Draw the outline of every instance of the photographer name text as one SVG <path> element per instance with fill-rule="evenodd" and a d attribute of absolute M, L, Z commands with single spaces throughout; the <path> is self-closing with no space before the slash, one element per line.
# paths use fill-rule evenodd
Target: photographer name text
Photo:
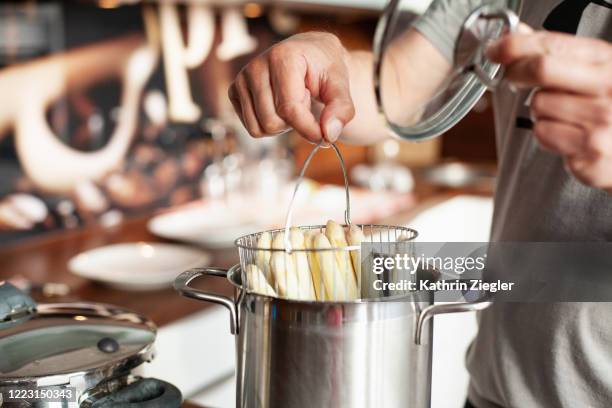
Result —
<path fill-rule="evenodd" d="M 373 281 L 373 286 L 375 290 L 380 291 L 462 291 L 485 291 L 494 293 L 500 291 L 511 291 L 516 283 L 512 282 L 506 282 L 499 280 L 490 282 L 480 279 L 460 280 L 439 280 L 438 281 L 426 280 L 413 281 L 409 280 L 402 280 L 395 282 L 385 282 L 382 280 L 377 280 Z"/>

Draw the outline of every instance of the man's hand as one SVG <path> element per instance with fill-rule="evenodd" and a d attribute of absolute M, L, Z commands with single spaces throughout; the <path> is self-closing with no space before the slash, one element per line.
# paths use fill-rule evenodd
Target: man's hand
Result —
<path fill-rule="evenodd" d="M 612 191 L 612 44 L 602 40 L 583 38 L 558 33 L 536 32 L 532 33 L 519 33 L 507 36 L 492 45 L 487 52 L 489 58 L 506 66 L 506 79 L 519 88 L 538 88 L 531 102 L 532 115 L 535 122 L 534 133 L 541 146 L 562 156 L 568 169 L 577 179 L 590 186 Z"/>
<path fill-rule="evenodd" d="M 310 141 L 317 142 L 323 138 L 330 142 L 335 142 L 346 124 L 353 118 L 355 111 L 349 88 L 349 74 L 347 65 L 348 53 L 337 38 L 333 34 L 313 32 L 295 35 L 281 42 L 254 59 L 243 68 L 229 89 L 229 96 L 237 113 L 250 134 L 255 137 L 278 134 L 291 127 L 299 132 Z M 324 104 L 318 122 L 313 114 L 311 108 L 311 97 Z"/>

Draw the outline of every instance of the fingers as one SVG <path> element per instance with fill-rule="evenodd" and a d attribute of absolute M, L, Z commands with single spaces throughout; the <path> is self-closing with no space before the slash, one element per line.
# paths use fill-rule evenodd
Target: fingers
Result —
<path fill-rule="evenodd" d="M 517 33 L 522 34 L 530 34 L 534 33 L 534 29 L 526 23 L 520 22 L 517 29 Z"/>
<path fill-rule="evenodd" d="M 504 78 L 520 88 L 537 87 L 549 88 L 590 95 L 609 95 L 612 91 L 612 66 L 603 66 L 587 63 L 564 56 L 538 56 L 522 59 L 508 66 Z"/>
<path fill-rule="evenodd" d="M 573 175 L 581 182 L 586 185 L 596 188 L 607 190 L 608 192 L 612 192 L 612 182 L 610 179 L 610 174 L 612 174 L 612 161 L 608 159 L 595 159 L 588 157 L 577 156 L 575 157 L 568 157 L 564 160 L 566 168 Z"/>
<path fill-rule="evenodd" d="M 609 98 L 597 98 L 580 95 L 548 91 L 539 91 L 534 96 L 531 103 L 532 115 L 535 119 L 534 134 L 544 148 L 565 156 L 596 157 L 612 154 L 612 106 Z"/>
<path fill-rule="evenodd" d="M 349 88 L 349 79 L 347 63 L 348 53 L 337 38 L 330 33 L 313 33 L 298 34 L 276 45 L 249 63 L 241 72 L 230 89 L 229 96 L 235 109 L 246 127 L 253 136 L 273 135 L 292 127 L 307 139 L 315 143 L 324 138 L 332 142 L 337 140 L 342 130 L 355 114 Z M 320 119 L 316 118 L 312 111 L 312 102 L 315 98 L 323 103 Z"/>
<path fill-rule="evenodd" d="M 600 40 L 576 37 L 558 33 L 541 32 L 532 34 L 518 33 L 504 37 L 489 48 L 487 54 L 490 59 L 506 66 L 505 79 L 520 87 L 534 87 L 540 89 L 531 102 L 531 110 L 535 121 L 534 134 L 540 146 L 563 157 L 567 168 L 576 178 L 587 185 L 612 191 L 612 45 Z"/>
<path fill-rule="evenodd" d="M 295 56 L 290 46 L 280 44 L 270 50 L 268 60 L 270 71 L 270 80 L 273 92 L 275 109 L 279 117 L 289 124 L 304 137 L 313 142 L 321 141 L 322 133 L 319 124 L 311 111 L 311 93 L 306 84 L 308 67 L 306 60 Z"/>
<path fill-rule="evenodd" d="M 302 62 L 288 55 L 279 55 L 282 51 L 283 47 L 278 47 L 281 51 L 273 51 L 267 59 L 261 58 L 255 60 L 242 70 L 230 88 L 229 95 L 231 101 L 243 124 L 252 136 L 257 137 L 277 134 L 291 127 L 301 133 L 304 137 L 313 142 L 318 142 L 322 137 L 321 129 L 311 110 L 310 92 L 306 87 L 305 82 L 306 68 Z"/>
<path fill-rule="evenodd" d="M 267 61 L 263 58 L 257 58 L 247 65 L 239 74 L 230 88 L 229 97 L 244 126 L 253 137 L 260 137 L 278 134 L 288 129 L 290 125 L 278 114 L 275 102 L 275 98 L 271 84 L 269 67 Z M 304 104 L 308 107 L 309 101 Z"/>
<path fill-rule="evenodd" d="M 612 95 L 612 45 L 605 41 L 596 39 L 579 37 L 561 33 L 542 32 L 531 33 L 517 33 L 503 37 L 491 45 L 487 51 L 488 58 L 506 66 L 505 78 L 518 87 L 541 87 L 550 88 L 589 95 Z"/>
<path fill-rule="evenodd" d="M 325 139 L 332 143 L 338 139 L 345 125 L 352 120 L 355 114 L 355 108 L 350 93 L 350 88 L 348 74 L 347 72 L 339 72 L 336 70 L 331 70 L 322 85 L 319 99 L 326 105 L 321 113 L 320 120 L 322 126 Z"/>
<path fill-rule="evenodd" d="M 244 126 L 244 120 L 242 117 L 242 109 L 239 97 L 236 88 L 235 82 L 230 85 L 230 86 L 228 90 L 228 97 L 231 102 L 234 109 L 234 110 L 239 117 Z"/>
<path fill-rule="evenodd" d="M 539 91 L 534 96 L 531 102 L 531 108 L 532 116 L 538 119 L 543 118 L 564 122 L 577 127 L 590 131 L 599 128 L 612 126 L 612 109 L 609 98 L 597 98 L 574 94 L 550 91 Z"/>
<path fill-rule="evenodd" d="M 273 135 L 281 133 L 289 128 L 286 122 L 277 114 L 270 80 L 268 65 L 266 61 L 262 59 L 256 59 L 244 69 L 242 75 L 244 75 L 245 79 L 251 94 L 256 116 L 260 127 L 265 135 Z"/>
<path fill-rule="evenodd" d="M 243 75 L 239 75 L 230 88 L 229 96 L 231 101 L 243 124 L 252 136 L 257 137 L 264 136 L 264 132 L 260 126 L 254 109 L 254 105 L 245 79 Z"/>
<path fill-rule="evenodd" d="M 533 34 L 521 32 L 505 36 L 488 47 L 487 57 L 493 61 L 506 65 L 511 64 L 521 59 L 540 56 L 556 56 L 596 64 L 605 63 L 612 59 L 612 48 L 606 41 L 589 38 L 579 37 L 568 34 L 541 31 Z"/>
<path fill-rule="evenodd" d="M 583 129 L 569 124 L 550 120 L 538 120 L 534 127 L 534 135 L 542 147 L 547 150 L 565 156 L 576 155 L 584 150 L 587 134 Z"/>
<path fill-rule="evenodd" d="M 610 177 L 612 173 L 612 162 L 611 158 L 612 148 L 612 132 L 606 129 L 589 132 L 576 126 L 557 121 L 545 120 L 538 120 L 534 128 L 534 134 L 539 143 L 543 148 L 564 158 L 565 165 L 568 171 L 584 184 L 592 187 L 605 189 L 610 191 L 612 187 L 612 181 Z"/>

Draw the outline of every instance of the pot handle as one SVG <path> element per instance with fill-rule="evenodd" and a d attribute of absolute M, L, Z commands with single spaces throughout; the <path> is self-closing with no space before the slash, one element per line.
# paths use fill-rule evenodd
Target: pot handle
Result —
<path fill-rule="evenodd" d="M 182 401 L 182 395 L 179 389 L 170 383 L 154 378 L 145 378 L 137 381 L 129 385 L 94 402 L 90 408 L 180 408 Z"/>
<path fill-rule="evenodd" d="M 228 297 L 206 292 L 190 287 L 189 284 L 193 280 L 202 276 L 210 276 L 227 278 L 227 269 L 207 267 L 205 268 L 195 268 L 185 271 L 176 278 L 174 284 L 174 288 L 183 296 L 199 300 L 215 303 L 226 307 L 230 313 L 230 332 L 234 335 L 238 334 L 238 315 L 234 301 Z"/>
<path fill-rule="evenodd" d="M 486 293 L 477 300 L 472 302 L 447 304 L 431 305 L 425 308 L 419 315 L 416 326 L 415 333 L 415 338 L 414 340 L 416 345 L 421 345 L 422 339 L 422 334 L 425 324 L 436 315 L 467 312 L 474 312 L 484 310 L 492 304 L 492 293 Z"/>

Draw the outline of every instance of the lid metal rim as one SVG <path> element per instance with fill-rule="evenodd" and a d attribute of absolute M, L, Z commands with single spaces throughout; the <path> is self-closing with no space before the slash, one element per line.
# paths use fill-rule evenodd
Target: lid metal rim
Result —
<path fill-rule="evenodd" d="M 392 123 L 384 116 L 386 124 L 393 132 L 396 135 L 402 139 L 417 141 L 424 141 L 432 139 L 442 134 L 450 129 L 465 117 L 473 108 L 480 99 L 487 89 L 485 85 L 480 85 L 471 91 L 474 93 L 466 95 L 467 101 L 458 105 L 452 112 L 449 112 L 444 115 L 445 112 L 440 112 L 444 118 L 437 123 L 423 127 L 403 127 Z"/>
<path fill-rule="evenodd" d="M 458 94 L 465 93 L 459 102 L 450 110 L 455 98 L 443 106 L 437 113 L 443 119 L 433 124 L 427 122 L 432 121 L 432 117 L 419 127 L 405 127 L 394 124 L 390 121 L 385 113 L 382 99 L 381 78 L 383 55 L 387 44 L 391 24 L 397 16 L 399 0 L 390 0 L 380 18 L 375 32 L 373 52 L 374 56 L 374 88 L 377 106 L 380 116 L 384 119 L 385 123 L 394 135 L 400 138 L 415 141 L 425 141 L 438 136 L 450 129 L 469 113 L 487 89 L 486 85 L 481 82 L 476 78 L 471 78 L 466 84 L 462 86 Z M 509 0 L 508 5 L 512 10 L 520 10 L 522 6 L 522 0 Z M 501 68 L 497 65 L 493 65 L 487 70 L 493 78 Z"/>
<path fill-rule="evenodd" d="M 129 323 L 133 325 L 141 325 L 143 330 L 149 330 L 153 336 L 153 341 L 123 359 L 106 363 L 88 370 L 81 370 L 60 372 L 44 375 L 16 377 L 0 376 L 0 385 L 15 384 L 23 385 L 27 384 L 34 386 L 42 385 L 49 386 L 59 386 L 72 384 L 75 378 L 84 377 L 90 377 L 96 381 L 116 375 L 126 373 L 145 362 L 151 361 L 154 353 L 154 340 L 156 336 L 157 328 L 151 320 L 130 310 L 106 304 L 78 302 L 76 303 L 50 303 L 37 305 L 36 315 L 40 316 L 70 314 L 106 319 L 111 323 Z"/>
<path fill-rule="evenodd" d="M 107 318 L 113 321 L 130 323 L 143 325 L 155 335 L 157 331 L 157 327 L 151 320 L 144 316 L 130 310 L 109 304 L 99 303 L 76 302 L 74 303 L 46 303 L 37 305 L 37 314 L 48 315 L 62 313 L 72 313 L 80 315 L 102 318 Z"/>
<path fill-rule="evenodd" d="M 0 377 L 0 387 L 8 385 L 56 386 L 73 385 L 76 378 L 85 378 L 96 379 L 92 382 L 98 382 L 110 378 L 122 375 L 128 375 L 130 371 L 144 363 L 151 360 L 154 352 L 152 344 L 119 362 L 105 364 L 90 370 L 83 370 L 45 375 L 26 377 Z"/>

